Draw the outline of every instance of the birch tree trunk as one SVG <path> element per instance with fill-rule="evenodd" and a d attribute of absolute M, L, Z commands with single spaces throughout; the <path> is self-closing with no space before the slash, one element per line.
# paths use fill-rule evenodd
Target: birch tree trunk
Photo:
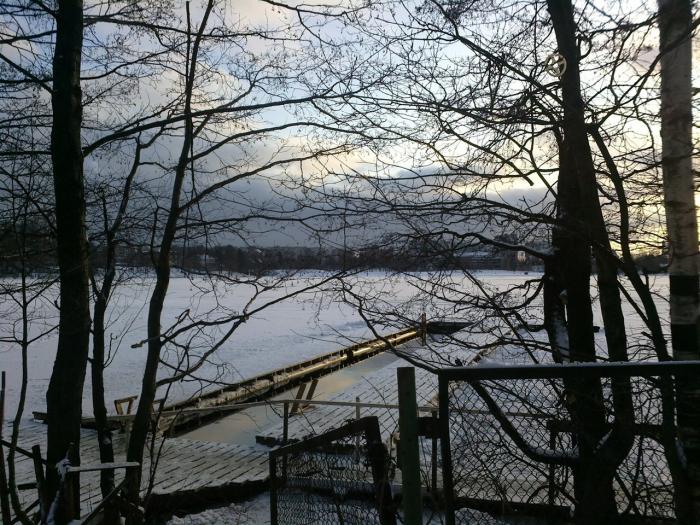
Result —
<path fill-rule="evenodd" d="M 663 185 L 669 253 L 670 310 L 673 357 L 678 360 L 696 360 L 700 358 L 699 323 L 699 288 L 700 262 L 698 258 L 698 232 L 692 164 L 692 44 L 691 39 L 692 11 L 691 0 L 659 0 L 659 26 L 661 58 L 661 120 Z M 700 522 L 700 378 L 681 378 L 677 384 L 677 403 L 679 432 L 685 453 L 690 496 L 694 513 L 693 523 Z"/>
<path fill-rule="evenodd" d="M 88 266 L 88 248 L 86 236 L 83 161 L 81 142 L 82 100 L 80 82 L 81 57 L 83 36 L 83 2 L 79 0 L 59 0 L 56 14 L 55 52 L 53 62 L 52 108 L 53 116 L 51 146 L 55 200 L 56 235 L 60 285 L 60 312 L 58 346 L 50 382 L 46 397 L 48 432 L 47 458 L 48 462 L 47 481 L 49 498 L 57 490 L 58 476 L 55 464 L 66 456 L 70 442 L 79 447 L 83 387 L 88 356 L 90 320 Z M 62 523 L 65 518 L 57 515 L 57 523 Z"/>

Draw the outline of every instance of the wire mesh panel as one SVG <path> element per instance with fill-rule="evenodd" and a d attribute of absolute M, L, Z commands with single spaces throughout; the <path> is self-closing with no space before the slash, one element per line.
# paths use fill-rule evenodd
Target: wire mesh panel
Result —
<path fill-rule="evenodd" d="M 372 524 L 395 525 L 395 514 L 388 477 L 388 456 L 380 437 L 377 417 L 365 417 L 320 435 L 275 450 L 270 453 L 271 501 L 271 524 L 297 525 L 316 524 Z"/>
<path fill-rule="evenodd" d="M 554 381 L 529 380 L 525 381 L 504 380 L 500 381 L 483 381 L 478 384 L 459 381 L 451 382 L 448 389 L 449 439 L 451 454 L 451 475 L 453 500 L 456 508 L 470 508 L 488 511 L 501 511 L 524 512 L 531 515 L 552 514 L 557 508 L 567 504 L 571 489 L 567 469 L 535 460 L 527 455 L 519 446 L 517 434 L 523 436 L 528 447 L 539 452 L 561 450 L 570 444 L 560 442 L 566 439 L 565 434 L 556 435 L 548 427 L 548 422 L 554 419 L 566 419 L 565 409 L 561 402 L 559 385 Z M 464 510 L 456 515 L 460 523 L 481 523 L 479 519 Z M 512 426 L 510 435 L 501 425 L 500 418 L 493 416 L 498 411 Z"/>
<path fill-rule="evenodd" d="M 627 516 L 634 521 L 649 518 L 674 518 L 674 485 L 666 452 L 672 447 L 676 451 L 676 429 L 673 409 L 673 376 L 683 369 L 666 366 L 653 369 L 645 365 L 585 365 L 512 367 L 474 367 L 470 369 L 447 369 L 440 372 L 440 410 L 447 523 L 486 523 L 470 510 L 568 519 L 580 505 L 608 506 L 617 515 Z"/>

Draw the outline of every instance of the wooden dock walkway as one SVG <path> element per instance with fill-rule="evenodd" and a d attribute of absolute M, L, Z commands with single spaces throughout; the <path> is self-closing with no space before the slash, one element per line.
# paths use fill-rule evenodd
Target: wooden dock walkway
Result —
<path fill-rule="evenodd" d="M 327 400 L 349 403 L 359 402 L 374 405 L 388 405 L 394 408 L 362 407 L 358 413 L 356 406 L 338 406 L 312 405 L 298 414 L 290 416 L 287 436 L 289 440 L 298 440 L 313 434 L 318 434 L 339 426 L 349 420 L 367 416 L 378 416 L 383 440 L 386 442 L 393 432 L 398 432 L 398 412 L 397 367 L 411 366 L 406 360 L 398 359 L 377 370 L 372 371 L 350 387 L 329 398 Z M 436 325 L 427 332 L 436 334 L 432 339 L 432 349 L 425 347 L 416 339 L 401 346 L 401 352 L 415 359 L 429 363 L 434 356 L 432 352 L 439 352 L 451 345 L 449 337 L 442 337 L 441 334 L 449 334 L 465 324 L 444 322 Z M 437 375 L 427 370 L 416 367 L 415 374 L 417 405 L 423 407 L 421 416 L 429 416 L 428 407 L 435 407 L 436 416 L 438 411 L 437 399 L 438 389 Z M 263 429 L 256 437 L 257 442 L 271 446 L 280 444 L 283 436 L 283 426 L 281 422 Z M 478 360 L 491 350 L 483 350 L 479 352 L 452 348 L 451 358 L 459 357 L 463 365 L 467 366 Z"/>
<path fill-rule="evenodd" d="M 164 511 L 168 513 L 186 512 L 245 499 L 266 490 L 269 477 L 268 455 L 270 447 L 281 443 L 283 425 L 282 420 L 257 435 L 257 442 L 246 445 L 201 441 L 170 437 L 156 438 L 157 462 L 148 455 L 144 458 L 142 496 L 148 498 L 149 511 L 157 515 Z M 386 350 L 389 346 L 385 340 L 379 339 L 360 344 L 284 369 L 277 370 L 245 381 L 240 385 L 219 390 L 165 409 L 184 418 L 186 424 L 200 423 L 245 407 L 226 406 L 258 399 L 269 399 L 268 394 L 285 390 L 328 372 Z M 289 420 L 288 438 L 294 440 L 321 433 L 341 425 L 348 420 L 370 415 L 377 415 L 385 442 L 398 429 L 398 410 L 377 407 L 357 407 L 320 405 L 305 409 Z M 400 358 L 368 375 L 332 400 L 382 405 L 398 403 L 396 384 L 396 368 L 408 364 Z M 88 514 L 101 500 L 98 472 L 81 473 L 81 514 Z M 36 444 L 46 451 L 46 426 L 38 421 L 23 421 L 17 446 L 29 450 Z M 437 407 L 435 401 L 437 386 L 435 375 L 422 369 L 416 369 L 418 405 Z M 100 464 L 96 431 L 84 427 L 81 432 L 80 456 L 82 465 Z M 401 351 L 421 353 L 420 331 L 412 329 L 389 336 L 392 345 L 401 345 Z M 34 465 L 30 458 L 16 454 L 16 485 L 35 482 Z M 112 435 L 116 462 L 125 461 L 126 435 L 115 430 Z M 22 501 L 26 506 L 36 500 L 36 489 L 20 491 Z M 435 329 L 437 333 L 454 331 L 456 324 L 448 323 Z M 149 475 L 155 465 L 152 489 L 149 495 Z M 123 415 L 113 419 L 123 422 L 134 416 Z M 4 437 L 9 439 L 10 427 L 5 425 Z M 117 483 L 124 473 L 117 471 Z M 268 381 L 267 387 L 260 381 Z"/>
<path fill-rule="evenodd" d="M 359 343 L 288 366 L 267 372 L 188 399 L 168 404 L 163 407 L 158 427 L 167 431 L 168 435 L 175 436 L 193 429 L 238 410 L 237 408 L 226 409 L 226 407 L 246 402 L 269 399 L 275 395 L 348 366 L 355 364 L 392 348 L 404 345 L 434 331 L 438 333 L 458 329 L 464 324 L 444 322 L 429 322 L 417 328 L 411 328 Z M 109 417 L 115 428 L 119 428 L 122 423 L 126 423 L 134 416 L 128 414 Z M 83 428 L 94 428 L 95 423 L 93 418 L 83 418 Z M 34 419 L 45 422 L 46 413 L 39 411 L 33 411 Z"/>
<path fill-rule="evenodd" d="M 156 440 L 156 450 L 160 447 L 152 492 L 149 501 L 149 510 L 156 513 L 165 508 L 169 512 L 184 511 L 243 498 L 265 490 L 269 475 L 268 466 L 269 448 L 257 445 L 249 446 L 198 441 L 176 438 L 161 438 Z M 102 499 L 99 484 L 99 472 L 81 473 L 81 514 L 86 516 Z M 46 443 L 46 425 L 33 421 L 23 421 L 17 446 L 30 450 L 33 445 L 40 445 L 45 451 Z M 80 452 L 82 465 L 100 463 L 96 431 L 83 428 L 81 436 Z M 16 484 L 35 482 L 34 466 L 31 459 L 17 453 L 16 458 Z M 124 434 L 114 433 L 115 461 L 124 461 L 126 449 Z M 146 495 L 153 458 L 147 455 L 144 461 L 142 495 Z M 24 505 L 30 505 L 36 498 L 36 490 L 20 490 L 20 498 Z M 9 435 L 10 427 L 5 425 L 5 436 Z M 124 472 L 117 471 L 118 481 Z"/>
<path fill-rule="evenodd" d="M 267 399 L 278 393 L 288 390 L 308 381 L 323 376 L 371 357 L 396 346 L 403 345 L 420 337 L 424 330 L 428 330 L 428 325 L 421 328 L 412 328 L 337 350 L 300 363 L 271 371 L 219 389 L 185 401 L 174 403 L 164 408 L 164 412 L 177 413 L 170 422 L 163 422 L 163 428 L 169 428 L 172 435 L 199 426 L 205 422 L 225 415 L 227 411 L 205 412 L 186 412 L 186 408 L 204 409 L 256 400 Z"/>
<path fill-rule="evenodd" d="M 398 394 L 396 386 L 396 369 L 400 366 L 407 366 L 407 362 L 400 359 L 365 377 L 344 391 L 331 397 L 330 400 L 353 403 L 358 400 L 362 403 L 384 405 L 398 405 Z M 345 422 L 358 417 L 358 410 L 353 406 L 335 406 L 313 405 L 290 417 L 288 428 L 288 439 L 297 440 L 313 434 L 318 434 L 339 426 Z M 436 397 L 437 391 L 436 375 L 421 369 L 416 369 L 417 404 L 421 406 L 435 405 L 437 411 Z M 398 431 L 398 410 L 372 407 L 360 407 L 359 417 L 374 415 L 378 417 L 383 440 L 386 441 L 392 433 Z M 256 438 L 259 444 L 276 445 L 281 443 L 283 431 L 282 421 L 262 431 Z M 408 343 L 403 349 L 407 351 Z"/>

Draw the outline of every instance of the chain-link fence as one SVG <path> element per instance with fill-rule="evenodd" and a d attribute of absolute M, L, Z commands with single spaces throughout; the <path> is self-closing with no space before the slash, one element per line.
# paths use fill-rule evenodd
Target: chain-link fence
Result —
<path fill-rule="evenodd" d="M 271 501 L 271 524 L 300 525 L 322 524 L 394 525 L 396 521 L 389 479 L 389 461 L 386 449 L 381 440 L 377 417 L 364 417 L 336 429 L 272 451 L 270 457 Z"/>
<path fill-rule="evenodd" d="M 440 370 L 440 416 L 442 427 L 443 482 L 447 509 L 446 523 L 483 523 L 474 517 L 473 509 L 491 513 L 536 516 L 565 520 L 576 514 L 624 516 L 636 523 L 646 519 L 674 519 L 673 457 L 677 457 L 677 432 L 674 413 L 673 379 L 677 374 L 699 373 L 699 366 L 670 363 L 645 365 L 624 363 L 545 366 L 479 367 Z"/>

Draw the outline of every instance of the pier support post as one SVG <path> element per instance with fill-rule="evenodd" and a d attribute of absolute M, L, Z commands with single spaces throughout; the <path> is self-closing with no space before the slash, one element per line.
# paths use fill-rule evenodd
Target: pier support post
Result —
<path fill-rule="evenodd" d="M 287 444 L 288 436 L 289 411 L 289 403 L 285 401 L 283 407 L 283 431 L 282 444 L 285 445 Z"/>
<path fill-rule="evenodd" d="M 313 379 L 309 387 L 309 389 L 306 395 L 306 401 L 312 401 L 317 386 L 319 382 L 319 378 L 314 378 L 316 379 Z M 309 403 L 305 403 L 303 407 L 304 409 L 310 406 Z"/>
<path fill-rule="evenodd" d="M 415 367 L 401 367 L 397 369 L 399 412 L 400 451 L 400 463 L 402 475 L 402 493 L 401 498 L 404 521 L 407 525 L 420 525 L 422 521 L 422 498 L 419 453 L 418 424 L 415 379 Z"/>
<path fill-rule="evenodd" d="M 355 439 L 355 463 L 359 463 L 360 459 L 360 454 L 361 440 L 359 434 Z M 361 416 L 360 401 L 360 396 L 356 396 L 355 401 L 356 402 L 355 409 L 355 420 L 359 420 Z"/>
<path fill-rule="evenodd" d="M 300 400 L 292 405 L 290 415 L 294 415 L 300 411 L 303 403 L 304 398 L 304 394 L 306 387 L 306 382 L 299 385 L 295 398 L 295 399 Z"/>
<path fill-rule="evenodd" d="M 32 452 L 32 459 L 34 466 L 34 470 L 37 483 L 37 494 L 39 502 L 40 514 L 42 519 L 47 515 L 49 507 L 49 501 L 48 503 L 45 487 L 45 476 L 44 467 L 42 463 L 41 450 L 40 445 L 34 445 L 31 450 Z"/>

